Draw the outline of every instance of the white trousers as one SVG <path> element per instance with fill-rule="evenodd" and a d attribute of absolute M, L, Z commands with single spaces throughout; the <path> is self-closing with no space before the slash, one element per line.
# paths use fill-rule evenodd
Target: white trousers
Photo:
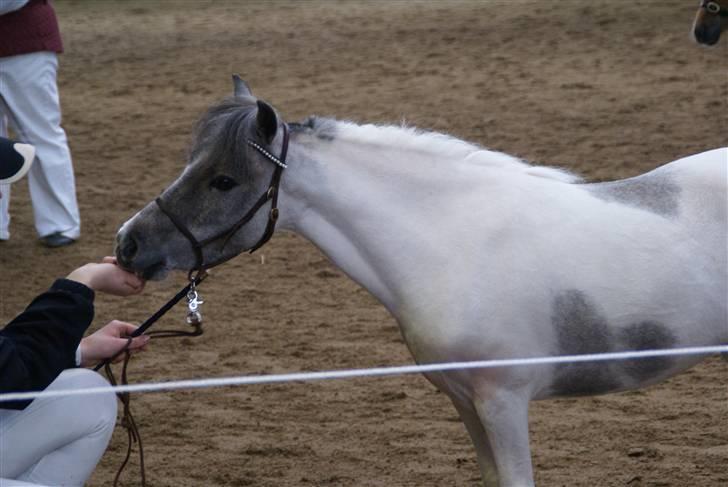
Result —
<path fill-rule="evenodd" d="M 61 115 L 56 76 L 58 64 L 57 54 L 50 52 L 38 52 L 0 58 L 0 135 L 7 135 L 5 123 L 7 121 L 20 140 L 34 145 L 36 149 L 36 159 L 28 174 L 28 178 L 36 229 L 39 236 L 43 237 L 58 232 L 74 240 L 80 236 L 80 218 L 76 195 L 74 173 L 66 135 L 61 126 Z M 0 239 L 8 240 L 10 218 L 8 208 L 11 187 L 4 185 L 0 189 Z"/>
<path fill-rule="evenodd" d="M 104 452 L 110 439 L 116 422 L 117 402 L 115 394 L 109 392 L 96 395 L 68 396 L 34 400 L 24 411 L 0 409 L 0 487 L 31 486 L 82 486 L 90 476 Z M 46 390 L 54 390 L 103 386 L 108 384 L 102 376 L 88 369 L 71 369 L 63 372 Z"/>

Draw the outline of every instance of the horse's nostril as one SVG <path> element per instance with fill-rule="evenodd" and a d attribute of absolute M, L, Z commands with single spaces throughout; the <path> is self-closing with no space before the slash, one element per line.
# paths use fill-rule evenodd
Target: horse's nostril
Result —
<path fill-rule="evenodd" d="M 130 267 L 130 265 L 134 259 L 138 251 L 138 245 L 135 238 L 130 235 L 126 235 L 120 238 L 117 247 L 117 258 L 120 264 L 124 267 Z"/>
<path fill-rule="evenodd" d="M 700 42 L 704 42 L 705 38 L 706 30 L 701 24 L 700 26 L 695 27 L 694 32 L 695 39 Z"/>
<path fill-rule="evenodd" d="M 712 28 L 706 25 L 699 25 L 695 27 L 693 33 L 695 38 L 697 42 L 706 45 L 711 46 L 717 43 L 720 37 L 721 32 L 719 28 Z"/>

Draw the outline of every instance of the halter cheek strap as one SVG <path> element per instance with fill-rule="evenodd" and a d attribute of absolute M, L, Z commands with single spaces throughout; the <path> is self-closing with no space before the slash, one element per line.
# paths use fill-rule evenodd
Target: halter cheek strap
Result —
<path fill-rule="evenodd" d="M 195 255 L 196 263 L 194 268 L 190 270 L 189 278 L 192 279 L 193 272 L 201 273 L 212 266 L 205 265 L 203 251 L 204 247 L 213 242 L 224 239 L 223 248 L 244 225 L 248 223 L 267 202 L 271 201 L 271 208 L 269 212 L 267 225 L 260 239 L 246 251 L 252 253 L 268 242 L 274 233 L 279 214 L 277 205 L 280 182 L 283 170 L 288 167 L 286 163 L 289 141 L 289 131 L 287 125 L 283 124 L 283 137 L 281 153 L 280 157 L 276 157 L 259 144 L 251 140 L 246 140 L 246 143 L 257 151 L 264 157 L 274 163 L 275 167 L 267 190 L 263 193 L 249 210 L 234 224 L 229 228 L 199 242 L 187 227 L 166 205 L 159 196 L 155 201 L 160 210 L 167 216 L 174 225 L 189 241 Z M 220 265 L 222 261 L 214 265 Z"/>

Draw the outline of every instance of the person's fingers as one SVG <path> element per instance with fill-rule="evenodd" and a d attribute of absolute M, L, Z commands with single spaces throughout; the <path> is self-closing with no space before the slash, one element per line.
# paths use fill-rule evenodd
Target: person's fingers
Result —
<path fill-rule="evenodd" d="M 138 337 L 133 338 L 128 348 L 131 350 L 134 350 L 139 349 L 143 347 L 149 342 L 150 338 L 150 336 L 146 335 L 142 335 Z"/>
<path fill-rule="evenodd" d="M 122 270 L 123 274 L 124 284 L 130 288 L 134 292 L 141 292 L 144 288 L 145 284 L 145 280 L 135 275 Z"/>
<path fill-rule="evenodd" d="M 107 256 L 103 258 L 101 263 L 88 266 L 88 271 L 94 280 L 95 286 L 89 286 L 100 291 L 122 296 L 125 296 L 141 292 L 145 284 L 144 280 L 132 273 L 130 273 L 119 267 L 115 258 L 111 256 Z"/>
<path fill-rule="evenodd" d="M 145 281 L 141 279 L 136 276 L 133 276 L 127 280 L 127 284 L 132 288 L 134 292 L 140 292 L 144 289 L 145 285 Z"/>
<path fill-rule="evenodd" d="M 139 327 L 130 323 L 118 320 L 114 320 L 108 324 L 113 328 L 115 332 L 118 332 L 120 337 L 125 337 L 130 335 Z"/>
<path fill-rule="evenodd" d="M 114 342 L 113 353 L 109 353 L 108 358 L 123 350 L 125 352 L 119 354 L 113 361 L 114 364 L 124 360 L 126 350 L 131 354 L 138 352 L 144 349 L 144 348 L 149 341 L 151 337 L 147 335 L 142 335 L 131 340 L 131 342 L 126 338 L 113 338 Z"/>
<path fill-rule="evenodd" d="M 110 335 L 118 338 L 123 336 L 127 334 L 130 324 L 119 320 L 112 320 L 105 325 L 99 332 L 105 335 Z"/>

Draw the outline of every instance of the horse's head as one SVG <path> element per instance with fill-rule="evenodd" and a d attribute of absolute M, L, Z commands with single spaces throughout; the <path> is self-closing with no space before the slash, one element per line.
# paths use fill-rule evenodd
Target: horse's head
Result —
<path fill-rule="evenodd" d="M 276 203 L 278 185 L 284 164 L 275 154 L 284 159 L 287 148 L 287 129 L 271 106 L 255 98 L 244 81 L 234 75 L 234 95 L 208 110 L 198 123 L 186 167 L 180 176 L 161 195 L 124 224 L 118 232 L 116 253 L 119 264 L 149 279 L 162 279 L 169 270 L 189 270 L 212 267 L 247 250 L 257 248 L 271 236 L 277 215 Z"/>
<path fill-rule="evenodd" d="M 693 34 L 697 42 L 707 45 L 713 45 L 717 43 L 720 37 L 722 31 L 728 28 L 728 0 L 701 0 L 700 7 L 696 15 L 693 27 Z"/>

